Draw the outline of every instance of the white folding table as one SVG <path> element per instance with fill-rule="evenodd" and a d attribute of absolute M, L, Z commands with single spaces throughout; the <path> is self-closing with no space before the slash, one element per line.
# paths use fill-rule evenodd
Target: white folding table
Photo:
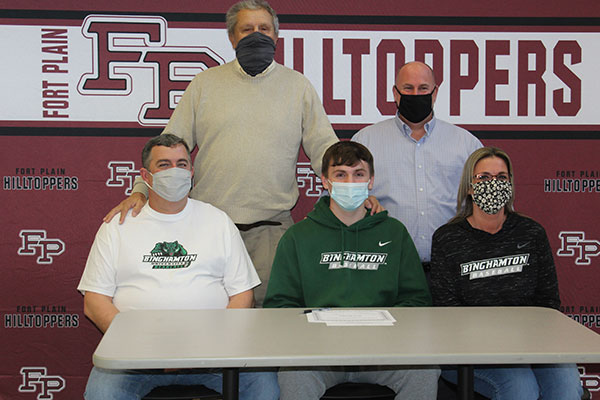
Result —
<path fill-rule="evenodd" d="M 555 310 L 536 307 L 409 307 L 403 308 L 387 308 L 397 321 L 393 326 L 334 327 L 308 322 L 303 309 L 159 310 L 128 311 L 117 315 L 99 344 L 93 356 L 94 365 L 108 369 L 195 368 L 222 368 L 224 372 L 224 399 L 237 399 L 239 368 L 257 367 L 355 366 L 360 365 L 459 365 L 459 395 L 462 400 L 473 397 L 473 382 L 472 369 L 474 365 L 503 364 L 600 363 L 600 336 Z"/>

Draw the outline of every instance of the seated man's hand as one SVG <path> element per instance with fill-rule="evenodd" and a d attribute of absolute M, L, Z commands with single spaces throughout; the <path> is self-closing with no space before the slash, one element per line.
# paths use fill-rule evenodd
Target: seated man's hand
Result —
<path fill-rule="evenodd" d="M 145 196 L 141 193 L 134 193 L 120 203 L 109 212 L 102 220 L 107 223 L 110 222 L 115 215 L 120 213 L 120 218 L 119 223 L 122 224 L 126 217 L 128 211 L 133 208 L 132 215 L 133 217 L 137 216 L 147 201 Z"/>
<path fill-rule="evenodd" d="M 365 199 L 364 207 L 371 210 L 371 215 L 373 215 L 380 212 L 385 211 L 385 209 L 374 196 L 370 195 L 370 197 L 369 195 L 366 201 Z"/>

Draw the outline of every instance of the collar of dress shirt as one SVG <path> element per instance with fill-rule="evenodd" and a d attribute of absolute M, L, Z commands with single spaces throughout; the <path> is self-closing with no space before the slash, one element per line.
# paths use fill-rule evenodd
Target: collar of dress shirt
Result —
<path fill-rule="evenodd" d="M 412 131 L 410 127 L 396 114 L 396 122 L 403 133 L 412 140 L 415 141 L 411 136 Z M 418 142 L 424 141 L 426 137 L 430 136 L 435 126 L 436 122 L 436 118 L 434 114 L 431 120 L 424 125 L 426 133 Z"/>

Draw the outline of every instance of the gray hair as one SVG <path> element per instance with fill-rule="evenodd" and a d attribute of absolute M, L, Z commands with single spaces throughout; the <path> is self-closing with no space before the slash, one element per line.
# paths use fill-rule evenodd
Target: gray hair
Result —
<path fill-rule="evenodd" d="M 278 18 L 275 12 L 268 2 L 263 0 L 242 0 L 230 7 L 226 15 L 226 23 L 228 35 L 233 35 L 235 27 L 237 23 L 237 16 L 240 11 L 244 9 L 253 10 L 264 9 L 271 15 L 274 29 L 275 36 L 278 37 L 279 29 L 279 23 Z"/>
<path fill-rule="evenodd" d="M 142 164 L 144 168 L 149 169 L 150 165 L 151 157 L 151 151 L 153 147 L 157 146 L 174 147 L 180 144 L 184 146 L 187 152 L 188 158 L 191 160 L 190 150 L 188 145 L 185 140 L 175 135 L 171 134 L 162 134 L 157 136 L 150 139 L 145 145 L 142 151 Z"/>

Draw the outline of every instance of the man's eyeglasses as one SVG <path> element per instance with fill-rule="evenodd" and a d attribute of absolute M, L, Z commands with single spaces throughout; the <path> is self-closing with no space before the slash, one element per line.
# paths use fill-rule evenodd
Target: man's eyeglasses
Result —
<path fill-rule="evenodd" d="M 482 181 L 484 182 L 492 180 L 490 179 L 495 179 L 499 181 L 510 181 L 510 175 L 505 173 L 501 173 L 494 175 L 484 173 L 480 174 L 477 174 L 472 177 L 478 181 Z"/>

